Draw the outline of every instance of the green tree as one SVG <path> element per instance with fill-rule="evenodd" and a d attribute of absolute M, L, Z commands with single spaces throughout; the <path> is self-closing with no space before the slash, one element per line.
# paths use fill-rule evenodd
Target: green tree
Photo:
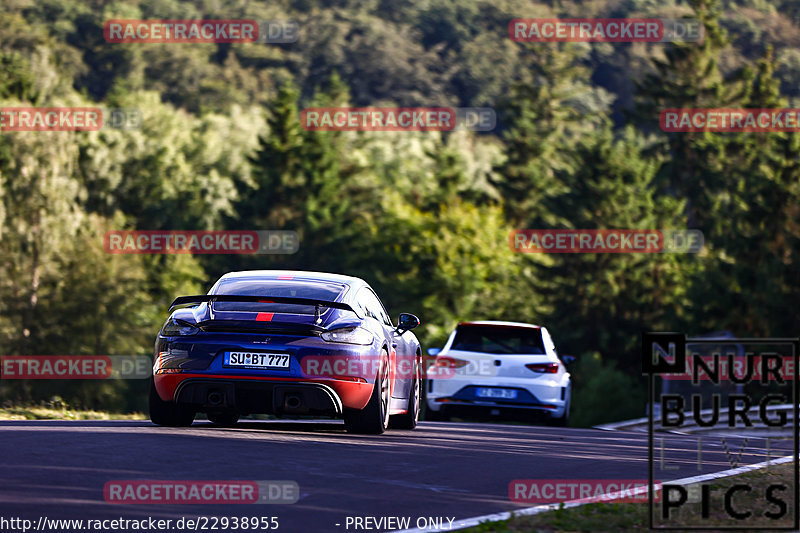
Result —
<path fill-rule="evenodd" d="M 496 185 L 505 199 L 506 211 L 510 220 L 516 224 L 551 225 L 554 221 L 550 213 L 541 208 L 544 199 L 565 192 L 560 175 L 575 172 L 576 164 L 571 148 L 581 136 L 593 130 L 602 122 L 606 109 L 606 98 L 602 90 L 594 89 L 584 81 L 588 76 L 587 70 L 579 61 L 581 50 L 576 45 L 568 43 L 562 47 L 546 43 L 542 45 L 530 45 L 529 54 L 531 77 L 521 81 L 512 88 L 510 97 L 505 103 L 502 115 L 506 126 L 503 137 L 506 147 L 506 159 L 498 169 L 499 179 Z"/>
<path fill-rule="evenodd" d="M 20 132 L 3 136 L 9 155 L 0 169 L 0 187 L 5 217 L 4 229 L 0 235 L 0 292 L 5 296 L 0 299 L 13 334 L 2 341 L 5 353 L 30 353 L 45 348 L 40 335 L 37 308 L 39 303 L 42 280 L 53 273 L 55 261 L 81 224 L 82 216 L 78 200 L 81 188 L 72 175 L 77 155 L 73 134 L 67 133 Z"/>
<path fill-rule="evenodd" d="M 452 329 L 459 321 L 489 319 L 497 320 L 538 321 L 546 314 L 535 288 L 531 270 L 517 253 L 511 250 L 508 239 L 510 229 L 503 216 L 502 207 L 498 205 L 476 206 L 453 195 L 433 210 L 425 211 L 404 200 L 395 192 L 387 192 L 382 200 L 383 210 L 379 215 L 361 217 L 358 222 L 361 238 L 353 244 L 348 253 L 355 259 L 349 271 L 370 281 L 379 293 L 390 312 L 403 311 L 417 314 L 424 324 L 416 332 L 425 347 L 443 343 Z"/>
<path fill-rule="evenodd" d="M 583 351 L 590 347 L 617 364 L 619 369 L 634 375 L 640 372 L 640 331 L 671 329 L 685 313 L 684 294 L 695 259 L 684 254 L 664 253 L 623 253 L 579 254 L 553 254 L 539 272 L 542 294 L 555 310 L 548 318 L 555 336 L 566 353 Z M 584 138 L 575 149 L 579 169 L 564 180 L 565 192 L 551 198 L 546 205 L 561 227 L 580 229 L 684 229 L 685 225 L 682 201 L 660 193 L 653 183 L 660 161 L 643 155 L 647 142 L 634 130 L 628 127 L 617 139 L 609 128 L 598 135 Z"/>
<path fill-rule="evenodd" d="M 646 416 L 646 388 L 640 380 L 616 368 L 615 362 L 604 359 L 597 351 L 580 356 L 571 372 L 573 376 L 573 397 L 570 425 L 577 427 L 590 427 L 604 423 L 615 422 Z"/>
<path fill-rule="evenodd" d="M 352 212 L 359 203 L 361 194 L 353 176 L 359 172 L 359 167 L 347 158 L 347 145 L 353 137 L 339 132 L 307 131 L 301 126 L 298 108 L 299 91 L 292 85 L 282 87 L 276 100 L 270 107 L 267 120 L 268 132 L 260 137 L 258 149 L 251 159 L 253 185 L 242 185 L 240 192 L 241 199 L 236 209 L 241 227 L 264 229 L 289 230 L 298 231 L 301 247 L 297 254 L 275 260 L 309 268 L 323 265 L 334 269 L 342 267 L 341 247 L 353 236 L 348 228 Z M 327 107 L 346 104 L 348 98 L 346 88 L 334 74 L 325 91 L 318 92 L 311 105 L 317 107 Z"/>
<path fill-rule="evenodd" d="M 698 279 L 693 296 L 696 301 L 703 302 L 703 312 L 697 320 L 708 329 L 720 329 L 720 322 L 739 335 L 768 336 L 792 335 L 800 323 L 794 313 L 786 313 L 798 296 L 797 282 L 800 278 L 798 248 L 800 229 L 797 223 L 800 192 L 800 139 L 793 133 L 766 132 L 762 133 L 716 134 L 724 138 L 725 150 L 720 159 L 718 173 L 725 178 L 726 185 L 716 196 L 712 223 L 708 224 L 707 237 L 713 247 L 713 253 L 705 258 L 704 275 Z M 769 47 L 764 58 L 758 61 L 747 84 L 744 108 L 786 108 L 788 103 L 780 94 L 772 51 Z"/>
<path fill-rule="evenodd" d="M 225 216 L 233 214 L 233 204 L 237 197 L 236 184 L 249 179 L 250 167 L 245 155 L 255 147 L 257 136 L 263 126 L 258 119 L 259 109 L 233 106 L 226 116 L 209 113 L 199 117 L 185 113 L 159 101 L 159 95 L 154 92 L 134 92 L 118 99 L 117 106 L 141 111 L 142 120 L 141 127 L 128 130 L 116 130 L 108 128 L 82 136 L 78 144 L 80 149 L 79 174 L 87 193 L 85 209 L 110 217 L 119 209 L 133 219 L 135 229 L 219 229 Z"/>
<path fill-rule="evenodd" d="M 694 10 L 694 17 L 702 22 L 705 34 L 701 43 L 674 43 L 666 49 L 664 59 L 652 58 L 652 65 L 655 70 L 647 75 L 639 86 L 638 102 L 635 119 L 644 131 L 653 131 L 662 110 L 672 108 L 707 108 L 740 107 L 743 102 L 745 71 L 723 76 L 719 66 L 721 53 L 729 46 L 727 34 L 720 26 L 719 19 L 721 9 L 719 0 L 690 0 L 690 4 Z M 668 193 L 687 200 L 688 225 L 706 230 L 714 222 L 715 212 L 714 205 L 718 192 L 726 187 L 726 176 L 720 171 L 726 138 L 710 132 L 692 132 L 688 133 L 669 133 L 664 138 L 664 144 L 657 148 L 667 155 L 658 174 L 659 186 Z"/>

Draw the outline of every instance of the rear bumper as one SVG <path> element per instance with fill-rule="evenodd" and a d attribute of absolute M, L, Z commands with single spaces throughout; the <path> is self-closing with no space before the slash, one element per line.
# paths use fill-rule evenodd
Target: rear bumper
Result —
<path fill-rule="evenodd" d="M 368 402 L 373 388 L 373 384 L 332 379 L 281 378 L 265 377 L 239 377 L 227 375 L 197 374 L 158 374 L 154 376 L 155 389 L 162 400 L 188 405 L 201 412 L 233 408 L 243 414 L 296 414 L 341 416 L 344 409 L 363 409 Z"/>
<path fill-rule="evenodd" d="M 500 408 L 518 410 L 540 410 L 548 412 L 558 412 L 559 409 L 563 410 L 563 402 L 559 405 L 549 404 L 545 404 L 534 402 L 527 403 L 513 402 L 508 402 L 500 400 L 467 400 L 458 398 L 446 397 L 441 397 L 427 403 L 435 410 L 444 406 L 451 407 Z"/>
<path fill-rule="evenodd" d="M 485 418 L 505 418 L 514 419 L 522 417 L 528 419 L 546 421 L 563 416 L 563 407 L 561 414 L 557 413 L 552 409 L 546 409 L 538 407 L 528 406 L 490 405 L 463 403 L 455 403 L 441 403 L 438 405 L 439 409 L 428 409 L 441 415 L 470 418 L 468 417 Z"/>
<path fill-rule="evenodd" d="M 430 410 L 438 412 L 444 410 L 449 413 L 458 412 L 484 412 L 490 414 L 499 410 L 508 413 L 529 411 L 542 413 L 547 417 L 562 417 L 566 409 L 570 392 L 568 384 L 562 387 L 555 387 L 550 384 L 545 386 L 533 387 L 526 381 L 526 387 L 522 387 L 517 383 L 512 382 L 485 384 L 481 384 L 482 387 L 512 389 L 516 391 L 516 398 L 512 399 L 478 397 L 476 393 L 479 386 L 474 384 L 468 384 L 460 383 L 458 387 L 454 387 L 455 382 L 446 383 L 450 390 L 438 388 L 432 383 L 427 395 L 427 405 Z"/>

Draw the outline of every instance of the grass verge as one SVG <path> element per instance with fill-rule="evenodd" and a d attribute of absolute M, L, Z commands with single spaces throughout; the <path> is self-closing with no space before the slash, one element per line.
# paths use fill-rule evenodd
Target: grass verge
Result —
<path fill-rule="evenodd" d="M 13 407 L 4 407 L 0 408 L 0 421 L 19 420 L 143 420 L 147 419 L 146 415 L 139 413 L 116 413 L 88 410 L 80 410 L 63 407 L 33 406 L 17 406 Z"/>

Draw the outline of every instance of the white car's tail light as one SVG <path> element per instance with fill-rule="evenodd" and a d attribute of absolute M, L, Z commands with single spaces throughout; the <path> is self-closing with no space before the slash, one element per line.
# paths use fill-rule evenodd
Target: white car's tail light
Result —
<path fill-rule="evenodd" d="M 436 366 L 442 368 L 452 368 L 450 369 L 465 367 L 468 363 L 468 361 L 445 356 L 443 357 L 438 357 L 436 360 Z"/>
<path fill-rule="evenodd" d="M 543 373 L 554 374 L 558 373 L 559 366 L 558 363 L 531 363 L 524 366 L 534 372 L 539 373 Z"/>

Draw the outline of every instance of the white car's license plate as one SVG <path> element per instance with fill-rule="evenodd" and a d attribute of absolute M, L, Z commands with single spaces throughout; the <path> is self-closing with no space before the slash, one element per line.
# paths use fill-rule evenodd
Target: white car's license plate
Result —
<path fill-rule="evenodd" d="M 288 354 L 257 352 L 236 351 L 232 352 L 224 352 L 224 365 L 228 366 L 254 368 L 273 368 L 284 369 L 290 367 L 290 360 L 291 356 Z"/>
<path fill-rule="evenodd" d="M 517 397 L 517 391 L 512 389 L 492 388 L 478 388 L 476 394 L 478 397 L 489 398 L 496 398 L 513 399 Z"/>

